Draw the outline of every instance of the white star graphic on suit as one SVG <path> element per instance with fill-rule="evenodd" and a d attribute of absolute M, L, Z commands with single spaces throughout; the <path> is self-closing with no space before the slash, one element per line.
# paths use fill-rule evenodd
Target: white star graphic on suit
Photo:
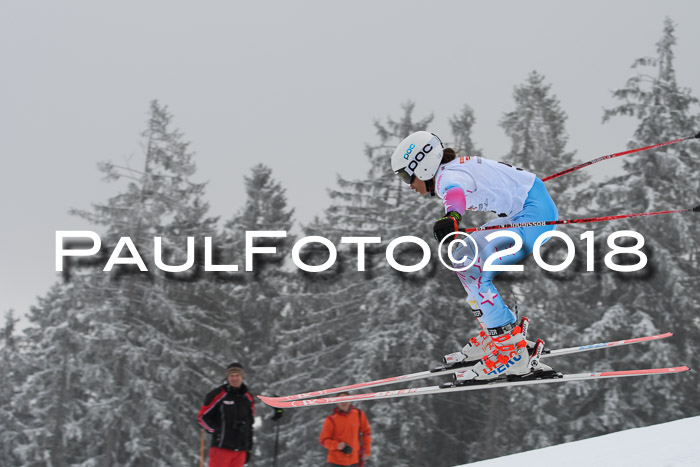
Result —
<path fill-rule="evenodd" d="M 496 293 L 492 293 L 488 288 L 484 293 L 479 293 L 480 297 L 484 300 L 480 304 L 490 303 L 493 307 L 494 303 L 494 298 L 498 296 Z"/>

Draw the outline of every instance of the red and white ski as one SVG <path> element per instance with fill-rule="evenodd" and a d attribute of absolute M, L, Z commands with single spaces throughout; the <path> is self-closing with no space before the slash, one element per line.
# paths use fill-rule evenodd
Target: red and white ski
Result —
<path fill-rule="evenodd" d="M 332 404 L 343 402 L 353 402 L 405 397 L 429 394 L 466 391 L 541 384 L 591 380 L 635 376 L 642 376 L 677 373 L 690 370 L 687 366 L 637 370 L 611 371 L 590 373 L 568 374 L 558 374 L 541 379 L 534 379 L 512 380 L 502 379 L 476 384 L 459 385 L 450 387 L 433 386 L 403 389 L 336 397 L 329 397 L 299 400 L 280 400 L 281 398 L 258 396 L 262 402 L 276 408 L 286 408 L 303 407 Z"/>
<path fill-rule="evenodd" d="M 349 391 L 405 382 L 432 377 L 448 375 L 467 368 L 468 366 L 463 365 L 459 367 L 437 370 L 433 370 L 401 375 L 372 381 L 357 383 L 304 393 L 278 397 L 267 397 L 266 400 L 270 402 L 277 401 L 281 402 L 312 398 Z M 672 332 L 662 334 L 628 339 L 553 350 L 545 350 L 540 358 L 545 358 L 620 346 L 645 342 L 667 338 L 673 336 Z M 477 360 L 471 363 L 476 364 Z"/>

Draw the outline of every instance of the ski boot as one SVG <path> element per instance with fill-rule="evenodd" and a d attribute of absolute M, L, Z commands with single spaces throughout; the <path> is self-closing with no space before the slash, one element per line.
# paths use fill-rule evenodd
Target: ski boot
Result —
<path fill-rule="evenodd" d="M 552 371 L 548 366 L 538 362 L 545 344 L 539 339 L 534 347 L 532 358 L 528 350 L 528 345 L 521 325 L 524 324 L 526 333 L 529 322 L 525 317 L 519 326 L 514 323 L 501 327 L 488 329 L 488 333 L 492 341 L 490 354 L 483 357 L 477 364 L 470 368 L 456 372 L 453 376 L 457 384 L 485 382 L 498 378 L 519 379 L 527 376 L 534 372 L 541 372 L 548 373 Z"/>
<path fill-rule="evenodd" d="M 480 329 L 479 333 L 475 336 L 470 338 L 469 340 L 459 352 L 456 352 L 443 356 L 443 363 L 451 365 L 465 361 L 474 360 L 479 360 L 490 353 L 493 341 L 487 333 L 487 330 L 481 321 L 479 321 Z"/>
<path fill-rule="evenodd" d="M 431 372 L 443 371 L 449 369 L 474 365 L 485 356 L 490 353 L 492 341 L 487 333 L 487 329 L 481 320 L 482 312 L 478 309 L 472 311 L 477 320 L 481 331 L 475 336 L 470 338 L 461 351 L 448 354 L 443 357 L 443 365 L 433 368 Z"/>
<path fill-rule="evenodd" d="M 483 358 L 492 353 L 494 349 L 494 342 L 490 335 L 488 330 L 481 320 L 481 310 L 473 310 L 475 316 L 481 329 L 479 334 L 471 338 L 460 351 L 445 355 L 443 358 L 444 365 L 431 369 L 434 372 L 454 368 L 473 366 Z M 520 322 L 520 327 L 525 337 L 529 326 L 529 318 L 523 317 Z M 534 343 L 527 341 L 528 348 L 534 348 Z"/>

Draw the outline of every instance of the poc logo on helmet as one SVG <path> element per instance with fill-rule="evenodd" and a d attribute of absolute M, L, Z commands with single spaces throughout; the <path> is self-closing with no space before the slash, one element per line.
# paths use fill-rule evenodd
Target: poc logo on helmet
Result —
<path fill-rule="evenodd" d="M 412 151 L 415 147 L 415 145 L 413 144 L 411 144 L 404 155 L 404 159 L 408 160 L 408 158 Z"/>
<path fill-rule="evenodd" d="M 426 144 L 419 153 L 417 153 L 414 159 L 409 163 L 408 168 L 410 171 L 415 172 L 419 162 L 423 160 L 426 154 L 432 151 L 433 147 L 431 144 Z"/>

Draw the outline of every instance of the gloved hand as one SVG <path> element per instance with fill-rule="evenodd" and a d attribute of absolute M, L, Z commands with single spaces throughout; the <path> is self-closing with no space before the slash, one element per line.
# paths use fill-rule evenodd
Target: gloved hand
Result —
<path fill-rule="evenodd" d="M 250 451 L 246 451 L 246 458 L 244 464 L 247 464 L 251 459 L 253 455 L 253 454 L 252 450 L 248 450 Z"/>
<path fill-rule="evenodd" d="M 434 237 L 438 242 L 451 233 L 459 230 L 459 224 L 462 216 L 458 212 L 454 211 L 449 211 L 445 216 L 441 218 L 436 221 L 433 227 Z"/>
<path fill-rule="evenodd" d="M 342 452 L 345 454 L 351 454 L 353 449 L 352 446 L 346 444 L 342 450 L 341 448 L 341 452 Z"/>
<path fill-rule="evenodd" d="M 271 418 L 272 421 L 276 421 L 282 418 L 284 411 L 284 410 L 280 408 L 276 408 L 275 411 L 275 412 Z"/>

